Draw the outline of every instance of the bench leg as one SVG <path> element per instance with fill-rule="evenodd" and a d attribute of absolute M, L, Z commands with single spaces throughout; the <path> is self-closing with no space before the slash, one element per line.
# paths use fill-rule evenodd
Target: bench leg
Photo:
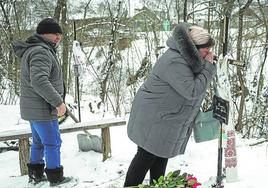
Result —
<path fill-rule="evenodd" d="M 110 133 L 109 127 L 105 128 L 100 129 L 102 130 L 102 141 L 103 157 L 103 161 L 104 161 L 109 158 L 111 157 L 111 148 Z"/>
<path fill-rule="evenodd" d="M 28 170 L 27 165 L 29 158 L 29 154 L 30 148 L 29 139 L 27 138 L 21 138 L 23 139 L 19 139 L 19 155 L 20 169 L 21 175 L 26 175 L 28 174 Z"/>

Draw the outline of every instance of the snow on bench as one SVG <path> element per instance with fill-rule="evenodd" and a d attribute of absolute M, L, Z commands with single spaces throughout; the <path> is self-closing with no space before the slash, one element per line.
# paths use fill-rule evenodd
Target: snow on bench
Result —
<path fill-rule="evenodd" d="M 125 118 L 114 118 L 112 119 L 106 119 L 94 121 L 86 122 L 82 122 L 64 125 L 60 125 L 60 132 L 63 133 L 67 133 L 79 131 L 85 131 L 95 129 L 101 129 L 102 144 L 103 152 L 103 161 L 104 161 L 111 156 L 110 134 L 109 127 L 125 125 L 127 123 L 126 122 Z M 5 141 L 10 140 L 19 139 L 19 150 L 20 170 L 22 175 L 24 175 L 28 174 L 27 164 L 29 157 L 29 150 L 30 146 L 29 141 L 29 137 L 31 137 L 31 130 L 29 125 L 27 128 L 21 129 L 17 129 L 5 131 L 0 131 L 0 141 Z"/>
<path fill-rule="evenodd" d="M 96 129 L 102 129 L 108 127 L 124 125 L 126 124 L 126 122 L 124 118 L 113 118 L 115 119 L 110 119 L 86 122 L 76 123 L 65 125 L 60 125 L 60 132 L 63 133 L 67 133 L 85 130 Z M 31 137 L 31 131 L 30 126 L 27 128 L 21 129 L 17 129 L 4 131 L 0 131 L 0 141 L 14 140 L 15 139 L 27 138 Z"/>

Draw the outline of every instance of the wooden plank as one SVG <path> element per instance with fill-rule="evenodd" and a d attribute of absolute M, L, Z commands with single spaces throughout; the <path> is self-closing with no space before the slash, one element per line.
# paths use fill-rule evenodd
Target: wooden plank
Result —
<path fill-rule="evenodd" d="M 115 118 L 113 119 L 101 120 L 97 121 L 85 122 L 78 123 L 67 125 L 62 125 L 64 126 L 60 127 L 61 131 L 61 133 L 65 133 L 79 131 L 83 130 L 98 129 L 115 126 L 119 126 L 127 124 L 125 118 Z"/>
<path fill-rule="evenodd" d="M 115 118 L 111 119 L 108 119 L 86 122 L 77 123 L 65 125 L 60 126 L 60 132 L 63 133 L 68 133 L 72 132 L 79 131 L 94 129 L 99 129 L 108 127 L 125 125 L 127 123 L 126 122 L 125 118 Z M 0 141 L 12 140 L 17 139 L 23 138 L 27 138 L 31 137 L 31 131 L 29 126 L 28 128 L 12 130 L 5 131 L 1 131 L 0 134 Z"/>
<path fill-rule="evenodd" d="M 28 129 L 14 130 L 4 131 L 0 132 L 0 141 L 12 140 L 17 139 L 23 138 L 27 138 L 31 137 L 31 131 L 29 127 L 29 129 L 27 128 Z"/>

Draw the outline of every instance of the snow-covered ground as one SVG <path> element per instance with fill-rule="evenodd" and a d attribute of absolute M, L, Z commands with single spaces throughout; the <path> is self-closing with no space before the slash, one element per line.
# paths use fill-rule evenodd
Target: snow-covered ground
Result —
<path fill-rule="evenodd" d="M 136 151 L 136 146 L 128 139 L 126 131 L 126 126 L 111 127 L 112 157 L 104 162 L 102 162 L 102 154 L 91 151 L 89 152 L 83 152 L 79 151 L 76 137 L 79 132 L 62 134 L 62 164 L 64 167 L 66 176 L 74 176 L 79 178 L 79 184 L 75 187 L 79 188 L 92 187 L 100 188 L 111 187 L 122 187 L 127 169 Z M 238 134 L 237 139 L 238 171 L 239 181 L 232 183 L 225 183 L 225 188 L 262 188 L 267 187 L 266 183 L 268 164 L 268 159 L 267 152 L 268 144 L 264 143 L 253 147 L 249 146 L 250 142 L 255 144 L 256 140 L 242 140 Z M 201 188 L 208 188 L 210 183 L 210 178 L 214 179 L 217 173 L 217 152 L 218 144 L 217 140 L 197 144 L 192 137 L 189 142 L 185 155 L 178 156 L 169 160 L 167 172 L 179 169 L 183 172 L 190 173 L 197 177 L 198 181 L 202 183 Z M 28 176 L 20 176 L 19 161 L 18 151 L 9 151 L 0 153 L 0 188 L 18 188 L 27 187 Z M 27 122 L 21 120 L 18 106 L 0 106 L 0 130 L 12 129 L 27 126 Z M 82 120 L 85 121 L 100 119 L 100 116 L 89 113 L 87 109 L 83 109 Z M 95 130 L 90 133 L 100 135 L 100 130 Z M 73 123 L 70 118 L 64 123 Z"/>

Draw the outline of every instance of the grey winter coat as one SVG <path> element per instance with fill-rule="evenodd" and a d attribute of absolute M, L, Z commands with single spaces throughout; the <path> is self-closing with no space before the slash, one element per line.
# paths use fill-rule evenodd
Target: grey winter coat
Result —
<path fill-rule="evenodd" d="M 135 97 L 133 102 L 127 129 L 129 138 L 135 143 L 147 151 L 159 157 L 170 158 L 185 152 L 185 148 L 192 131 L 193 122 L 197 114 L 205 95 L 207 87 L 211 81 L 216 72 L 216 68 L 213 64 L 202 59 L 192 41 L 187 35 L 188 27 L 186 24 L 179 24 L 173 31 L 172 36 L 168 39 L 167 44 L 169 48 L 159 59 L 156 63 L 147 79 L 139 89 Z"/>
<path fill-rule="evenodd" d="M 21 72 L 20 95 L 20 103 L 21 117 L 26 120 L 50 120 L 57 119 L 57 112 L 56 107 L 60 105 L 63 101 L 63 94 L 64 90 L 63 81 L 62 70 L 56 55 L 56 51 L 52 43 L 47 40 L 40 35 L 36 34 L 27 39 L 26 42 L 18 41 L 11 42 L 15 53 L 21 60 Z"/>

